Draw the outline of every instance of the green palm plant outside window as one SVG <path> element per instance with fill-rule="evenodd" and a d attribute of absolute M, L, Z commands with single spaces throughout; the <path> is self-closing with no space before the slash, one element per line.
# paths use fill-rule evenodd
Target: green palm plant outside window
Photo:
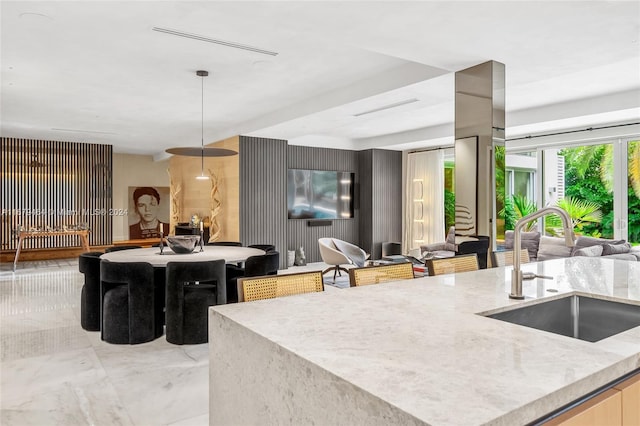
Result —
<path fill-rule="evenodd" d="M 572 221 L 574 232 L 577 234 L 582 234 L 585 225 L 599 223 L 602 221 L 602 213 L 598 204 L 594 202 L 586 200 L 582 200 L 571 197 L 566 197 L 555 204 L 566 211 L 569 215 Z M 547 234 L 558 236 L 562 234 L 562 223 L 560 217 L 556 215 L 549 215 L 545 221 L 545 230 Z M 592 233 L 590 235 L 599 237 L 598 233 Z"/>

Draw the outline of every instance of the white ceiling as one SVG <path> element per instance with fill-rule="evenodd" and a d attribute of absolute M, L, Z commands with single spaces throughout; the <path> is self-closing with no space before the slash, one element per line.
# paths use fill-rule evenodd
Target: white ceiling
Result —
<path fill-rule="evenodd" d="M 204 143 L 240 134 L 286 139 L 293 144 L 353 149 L 384 148 L 405 149 L 453 142 L 453 72 L 490 60 L 505 63 L 507 137 L 561 129 L 640 120 L 640 2 L 636 1 L 467 1 L 272 2 L 100 1 L 4 1 L 0 3 L 1 34 L 1 136 L 113 144 L 115 152 L 147 154 L 163 159 L 165 148 L 201 144 L 201 79 L 194 74 L 200 68 L 211 72 L 204 82 Z M 153 31 L 152 27 L 162 27 L 279 52 L 276 57 Z M 361 116 L 356 114 L 410 99 L 417 102 Z"/>

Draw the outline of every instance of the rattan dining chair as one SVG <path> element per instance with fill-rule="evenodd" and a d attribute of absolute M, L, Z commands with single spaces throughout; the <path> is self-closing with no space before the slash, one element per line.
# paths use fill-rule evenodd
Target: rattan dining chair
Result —
<path fill-rule="evenodd" d="M 321 271 L 299 273 L 241 278 L 238 279 L 238 290 L 239 302 L 244 302 L 287 296 L 304 293 L 324 291 L 323 279 Z"/>
<path fill-rule="evenodd" d="M 506 251 L 495 251 L 491 252 L 491 262 L 493 267 L 505 266 L 509 266 L 513 265 L 513 250 L 508 250 Z M 529 263 L 530 261 L 529 255 L 527 249 L 521 249 L 520 254 L 520 263 Z"/>
<path fill-rule="evenodd" d="M 410 262 L 403 262 L 383 265 L 349 269 L 349 279 L 351 287 L 381 283 L 391 281 L 395 281 L 414 278 L 413 264 Z"/>
<path fill-rule="evenodd" d="M 479 268 L 477 256 L 474 252 L 474 254 L 462 255 L 447 258 L 437 259 L 432 259 L 425 262 L 430 276 L 471 271 L 477 271 Z"/>

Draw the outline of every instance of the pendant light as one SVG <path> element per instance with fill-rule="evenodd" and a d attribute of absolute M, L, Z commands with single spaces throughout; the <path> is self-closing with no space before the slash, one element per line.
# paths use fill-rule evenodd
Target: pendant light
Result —
<path fill-rule="evenodd" d="M 204 174 L 204 157 L 219 157 L 237 155 L 236 151 L 221 148 L 207 147 L 204 146 L 204 77 L 208 76 L 209 72 L 205 70 L 198 70 L 195 74 L 201 78 L 201 147 L 180 147 L 167 149 L 166 152 L 171 154 L 183 156 L 195 156 L 201 158 L 201 174 L 195 178 L 201 180 L 206 180 L 210 178 Z"/>

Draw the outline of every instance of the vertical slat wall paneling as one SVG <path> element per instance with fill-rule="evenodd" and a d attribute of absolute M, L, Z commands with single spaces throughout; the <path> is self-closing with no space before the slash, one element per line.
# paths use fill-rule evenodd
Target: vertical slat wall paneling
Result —
<path fill-rule="evenodd" d="M 401 242 L 402 238 L 402 155 L 401 151 L 376 150 L 359 151 L 361 172 L 360 199 L 362 211 L 360 228 L 362 247 L 371 254 L 371 259 L 379 259 L 381 255 L 381 246 L 383 242 Z"/>
<path fill-rule="evenodd" d="M 1 138 L 2 194 L 0 198 L 2 214 L 0 226 L 0 238 L 1 250 L 15 250 L 17 246 L 17 231 L 20 227 L 27 229 L 56 230 L 84 224 L 90 226 L 90 245 L 108 245 L 112 243 L 112 218 L 111 214 L 112 200 L 111 184 L 112 178 L 112 146 L 106 145 L 8 138 Z M 25 240 L 23 249 L 74 247 L 79 245 L 78 236 L 71 236 L 34 238 Z"/>
<path fill-rule="evenodd" d="M 240 150 L 239 154 L 240 178 L 240 237 L 243 245 L 256 244 L 274 244 L 280 253 L 280 268 L 286 268 L 287 230 L 286 180 L 287 174 L 287 141 L 252 137 L 240 136 Z"/>
<path fill-rule="evenodd" d="M 372 209 L 373 217 L 373 245 L 372 258 L 381 258 L 381 246 L 383 242 L 402 242 L 402 155 L 401 151 L 373 150 L 373 189 L 373 205 Z"/>
<path fill-rule="evenodd" d="M 294 250 L 300 247 L 304 248 L 307 263 L 322 261 L 319 251 L 318 244 L 318 238 L 329 237 L 337 238 L 360 246 L 359 223 L 361 212 L 358 196 L 359 178 L 360 174 L 358 166 L 358 152 L 354 151 L 297 146 L 288 146 L 288 156 L 287 169 L 331 170 L 354 173 L 355 177 L 354 188 L 354 217 L 350 219 L 331 220 L 331 226 L 324 226 L 308 227 L 308 220 L 300 219 L 288 220 L 288 250 Z"/>
<path fill-rule="evenodd" d="M 361 210 L 359 225 L 360 245 L 366 252 L 371 254 L 371 258 L 376 259 L 373 255 L 373 237 L 372 233 L 373 229 L 373 181 L 372 177 L 373 171 L 373 150 L 366 150 L 358 152 L 360 176 L 359 192 L 360 212 Z"/>

